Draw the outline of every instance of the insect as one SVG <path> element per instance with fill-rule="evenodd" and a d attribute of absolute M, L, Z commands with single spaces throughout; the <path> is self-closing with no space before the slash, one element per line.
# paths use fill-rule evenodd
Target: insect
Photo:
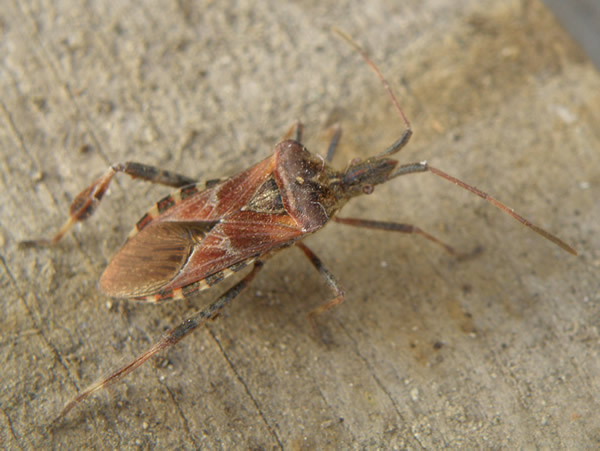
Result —
<path fill-rule="evenodd" d="M 190 297 L 249 266 L 251 270 L 207 307 L 189 316 L 179 325 L 170 330 L 150 348 L 104 378 L 84 389 L 64 406 L 59 419 L 92 393 L 126 376 L 158 352 L 175 344 L 209 319 L 213 318 L 249 285 L 272 254 L 293 245 L 299 247 L 332 289 L 333 298 L 308 314 L 312 324 L 315 316 L 344 301 L 344 292 L 339 282 L 312 250 L 300 241 L 332 221 L 352 226 L 420 235 L 438 244 L 452 254 L 457 254 L 454 249 L 426 232 L 412 225 L 336 216 L 339 210 L 353 197 L 372 193 L 375 186 L 397 177 L 415 173 L 430 172 L 481 197 L 571 254 L 577 252 L 562 240 L 530 222 L 499 201 L 478 189 L 423 162 L 399 165 L 392 157 L 407 144 L 412 134 L 411 126 L 387 81 L 363 49 L 344 33 L 336 29 L 336 33 L 350 43 L 379 78 L 399 115 L 404 128 L 400 137 L 385 150 L 369 158 L 352 160 L 344 170 L 339 171 L 328 165 L 341 135 L 340 128 L 336 129 L 325 159 L 311 154 L 302 144 L 302 123 L 295 124 L 275 147 L 271 156 L 240 173 L 226 179 L 210 181 L 202 188 L 194 179 L 143 164 L 131 162 L 112 165 L 104 174 L 76 196 L 70 208 L 69 218 L 53 239 L 30 241 L 25 244 L 56 244 L 78 222 L 84 221 L 94 213 L 116 173 L 124 173 L 132 177 L 177 188 L 175 192 L 158 201 L 137 223 L 102 275 L 99 284 L 101 291 L 108 296 L 155 303 Z"/>

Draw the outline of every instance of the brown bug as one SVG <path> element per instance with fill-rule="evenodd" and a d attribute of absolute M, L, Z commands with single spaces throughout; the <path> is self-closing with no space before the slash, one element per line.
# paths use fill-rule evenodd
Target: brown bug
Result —
<path fill-rule="evenodd" d="M 337 280 L 311 250 L 300 240 L 320 229 L 330 220 L 347 225 L 421 235 L 456 255 L 455 250 L 431 235 L 412 225 L 361 219 L 336 217 L 337 212 L 352 197 L 373 192 L 374 186 L 403 175 L 428 171 L 457 185 L 483 198 L 569 253 L 576 255 L 576 251 L 560 239 L 530 222 L 491 196 L 423 162 L 400 165 L 389 157 L 406 146 L 412 134 L 410 125 L 388 83 L 362 48 L 340 30 L 334 30 L 351 44 L 380 79 L 406 128 L 399 139 L 381 153 L 363 160 L 353 160 L 344 171 L 337 171 L 328 165 L 341 134 L 340 128 L 336 129 L 325 160 L 312 154 L 302 145 L 302 124 L 298 123 L 288 131 L 284 140 L 275 146 L 274 154 L 237 175 L 221 180 L 207 182 L 203 190 L 191 178 L 134 162 L 112 165 L 106 173 L 77 195 L 71 206 L 69 219 L 52 240 L 29 241 L 28 244 L 56 244 L 75 223 L 87 219 L 95 211 L 115 174 L 120 172 L 151 182 L 180 188 L 155 204 L 137 223 L 124 244 L 111 261 L 101 277 L 99 284 L 102 292 L 112 297 L 154 302 L 187 298 L 214 285 L 252 263 L 252 270 L 208 307 L 191 315 L 178 326 L 170 330 L 150 348 L 125 365 L 85 389 L 65 405 L 59 418 L 92 393 L 127 375 L 158 352 L 175 344 L 206 321 L 213 318 L 251 282 L 271 254 L 292 245 L 298 246 L 328 283 L 334 293 L 334 298 L 309 313 L 309 319 L 344 301 L 344 292 Z M 295 133 L 295 139 L 287 139 Z"/>

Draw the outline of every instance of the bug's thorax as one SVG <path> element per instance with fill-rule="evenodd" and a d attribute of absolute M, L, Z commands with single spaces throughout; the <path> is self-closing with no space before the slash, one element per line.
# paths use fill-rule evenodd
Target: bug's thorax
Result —
<path fill-rule="evenodd" d="M 337 171 L 327 164 L 321 157 L 313 155 L 297 141 L 287 140 L 278 144 L 275 149 L 276 168 L 274 172 L 274 177 L 281 194 L 283 205 L 289 214 L 297 218 L 308 232 L 320 227 L 330 218 L 352 197 L 371 193 L 374 186 L 383 183 L 388 180 L 397 164 L 397 160 L 375 157 L 364 160 L 352 161 L 344 171 Z"/>
<path fill-rule="evenodd" d="M 275 148 L 275 168 L 273 175 L 281 196 L 283 206 L 288 214 L 295 218 L 306 233 L 312 232 L 323 226 L 335 213 L 341 206 L 338 201 L 333 184 L 339 178 L 339 174 L 334 170 L 321 158 L 312 154 L 299 142 L 292 140 L 287 140 L 279 143 Z"/>

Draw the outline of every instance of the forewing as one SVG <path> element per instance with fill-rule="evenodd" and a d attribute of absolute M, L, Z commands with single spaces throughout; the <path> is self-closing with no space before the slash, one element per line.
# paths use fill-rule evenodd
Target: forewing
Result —
<path fill-rule="evenodd" d="M 135 235 L 131 237 L 113 258 L 101 277 L 99 284 L 101 289 L 105 294 L 115 297 L 133 297 L 144 296 L 155 293 L 172 280 L 185 266 L 195 246 L 204 239 L 215 226 L 215 222 L 197 222 L 188 223 L 180 222 L 159 222 L 151 224 Z"/>
<path fill-rule="evenodd" d="M 323 163 L 315 160 L 299 143 L 287 141 L 279 144 L 273 155 L 243 172 L 202 191 L 192 193 L 191 187 L 183 188 L 178 195 L 167 196 L 142 218 L 127 241 L 105 270 L 100 282 L 100 289 L 110 296 L 129 298 L 163 294 L 206 279 L 208 287 L 240 267 L 242 263 L 288 245 L 323 226 L 328 219 L 324 206 L 320 203 L 318 178 Z"/>
<path fill-rule="evenodd" d="M 278 189 L 272 177 L 275 158 L 271 157 L 235 176 L 189 197 L 169 195 L 167 204 L 175 204 L 165 211 L 158 205 L 146 215 L 142 226 L 137 228 L 113 258 L 100 280 L 100 287 L 103 292 L 114 297 L 131 298 L 149 296 L 181 288 L 212 276 L 218 281 L 220 272 L 251 258 L 287 244 L 302 235 L 302 230 L 297 223 L 283 208 Z M 176 197 L 183 200 L 171 202 Z"/>
<path fill-rule="evenodd" d="M 290 215 L 276 215 L 246 211 L 240 211 L 221 220 L 192 252 L 184 267 L 179 272 L 162 290 L 168 290 L 180 288 L 220 272 L 248 259 L 265 254 L 271 251 L 291 244 L 297 239 L 305 234 Z"/>

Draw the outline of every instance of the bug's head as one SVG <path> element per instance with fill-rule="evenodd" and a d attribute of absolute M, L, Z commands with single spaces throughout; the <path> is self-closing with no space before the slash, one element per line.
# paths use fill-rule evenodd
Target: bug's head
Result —
<path fill-rule="evenodd" d="M 341 181 L 342 188 L 349 196 L 353 197 L 362 194 L 370 194 L 373 190 L 373 186 L 383 183 L 389 179 L 392 172 L 398 163 L 395 159 L 381 158 L 374 157 L 365 160 L 353 161 L 344 172 Z"/>

